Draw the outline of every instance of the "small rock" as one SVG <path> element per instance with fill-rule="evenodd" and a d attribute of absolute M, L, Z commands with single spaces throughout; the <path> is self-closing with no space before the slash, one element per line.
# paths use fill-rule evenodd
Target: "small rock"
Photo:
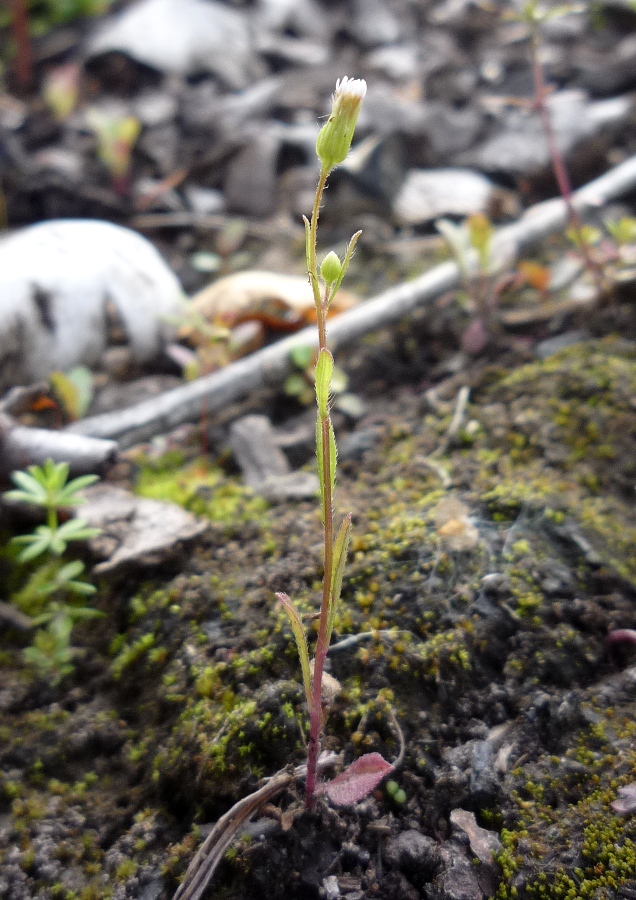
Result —
<path fill-rule="evenodd" d="M 330 29 L 329 18 L 322 7 L 313 0 L 260 0 L 255 9 L 253 23 L 255 32 L 263 30 L 281 33 L 290 32 L 303 36 L 308 36 L 326 43 L 330 36 Z"/>
<path fill-rule="evenodd" d="M 433 873 L 439 865 L 439 846 L 433 839 L 423 835 L 413 829 L 401 833 L 396 837 L 389 839 L 384 848 L 384 858 L 388 865 L 401 870 L 406 874 L 416 872 L 422 877 L 426 872 Z"/>
<path fill-rule="evenodd" d="M 136 98 L 132 106 L 131 113 L 146 127 L 154 127 L 171 122 L 175 119 L 178 111 L 178 103 L 176 97 L 165 91 L 154 91 L 145 93 Z"/>
<path fill-rule="evenodd" d="M 213 215 L 222 213 L 225 208 L 225 199 L 223 193 L 218 190 L 197 185 L 191 185 L 186 188 L 184 192 L 188 204 L 193 211 L 202 215 Z"/>
<path fill-rule="evenodd" d="M 464 848 L 453 841 L 448 841 L 441 849 L 440 854 L 443 864 L 443 870 L 435 880 L 428 893 L 428 900 L 483 900 L 483 893 L 474 867 L 466 857 Z"/>
<path fill-rule="evenodd" d="M 337 876 L 333 875 L 324 878 L 322 885 L 325 900 L 337 900 L 341 895 Z"/>
<path fill-rule="evenodd" d="M 249 415 L 233 422 L 230 431 L 230 444 L 246 483 L 256 492 L 272 502 L 283 502 L 290 499 L 303 499 L 312 498 L 319 492 L 319 484 L 316 474 L 300 471 L 291 473 L 289 464 L 285 456 L 278 446 L 274 432 L 270 422 L 265 416 Z"/>
<path fill-rule="evenodd" d="M 231 88 L 239 89 L 247 86 L 257 72 L 246 17 L 240 12 L 213 0 L 142 0 L 128 7 L 117 16 L 109 19 L 88 44 L 88 58 L 110 52 L 120 52 L 161 72 L 189 76 L 207 72 L 215 74 Z"/>
<path fill-rule="evenodd" d="M 230 162 L 224 188 L 228 208 L 233 211 L 256 216 L 266 216 L 272 213 L 275 207 L 277 187 L 277 165 L 280 143 L 278 136 L 268 128 L 260 127 L 254 131 L 249 142 Z"/>
<path fill-rule="evenodd" d="M 456 169 L 440 169 L 436 170 L 410 170 L 393 204 L 393 214 L 400 225 L 413 225 L 425 223 L 447 215 L 464 217 L 473 213 L 486 211 L 493 197 L 494 187 L 486 177 L 470 170 Z"/>
<path fill-rule="evenodd" d="M 97 484 L 84 491 L 85 502 L 81 509 L 81 517 L 92 527 L 102 528 L 102 533 L 89 542 L 92 551 L 104 560 L 93 567 L 96 574 L 111 572 L 128 564 L 156 565 L 169 558 L 182 543 L 190 541 L 199 536 L 209 527 L 207 522 L 199 520 L 181 507 L 171 503 L 136 497 L 124 489 L 107 484 Z"/>
<path fill-rule="evenodd" d="M 353 38 L 364 47 L 374 47 L 382 45 L 396 43 L 402 34 L 400 24 L 387 3 L 380 0 L 354 0 L 353 5 L 350 32 Z"/>
<path fill-rule="evenodd" d="M 492 743 L 486 740 L 476 741 L 473 753 L 472 767 L 469 784 L 471 799 L 479 806 L 489 806 L 499 794 L 500 786 L 494 767 L 494 753 Z"/>
<path fill-rule="evenodd" d="M 539 117 L 533 110 L 516 107 L 507 108 L 500 121 L 498 133 L 476 148 L 457 155 L 454 159 L 455 163 L 491 172 L 499 172 L 519 176 L 530 176 L 544 170 L 551 163 L 548 148 Z M 627 120 L 631 106 L 631 100 L 625 96 L 591 103 L 583 91 L 573 90 L 563 90 L 548 97 L 547 101 L 557 142 L 562 153 L 566 155 L 594 136 L 607 132 L 609 128 Z"/>
<path fill-rule="evenodd" d="M 580 329 L 575 329 L 552 337 L 539 342 L 535 348 L 535 354 L 538 359 L 547 359 L 563 349 L 588 340 L 590 336 L 588 331 Z"/>
<path fill-rule="evenodd" d="M 474 813 L 460 809 L 454 809 L 450 815 L 450 820 L 453 827 L 466 834 L 469 838 L 471 850 L 481 863 L 488 866 L 494 867 L 494 855 L 500 851 L 502 846 L 498 836 L 493 832 L 478 826 Z"/>

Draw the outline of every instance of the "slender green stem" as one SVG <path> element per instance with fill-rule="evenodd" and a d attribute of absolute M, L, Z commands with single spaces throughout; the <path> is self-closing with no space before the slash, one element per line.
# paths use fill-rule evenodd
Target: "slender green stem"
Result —
<path fill-rule="evenodd" d="M 57 508 L 49 506 L 47 510 L 47 524 L 49 528 L 53 531 L 57 530 L 58 525 L 58 521 Z"/>
<path fill-rule="evenodd" d="M 328 652 L 327 639 L 330 593 L 333 564 L 333 545 L 334 539 L 332 481 L 330 443 L 331 420 L 328 412 L 326 417 L 320 417 L 319 437 L 321 442 L 323 463 L 324 571 L 319 627 L 315 653 L 312 689 L 313 700 L 310 712 L 310 730 L 308 748 L 308 763 L 306 783 L 306 805 L 312 806 L 315 792 L 317 764 L 320 751 L 320 736 L 322 721 L 322 682 L 325 660 Z M 321 298 L 316 258 L 317 227 L 321 202 L 329 172 L 323 169 L 317 187 L 309 229 L 308 254 L 307 262 L 315 302 L 319 340 L 319 350 L 327 350 L 326 329 L 326 315 L 329 289 L 325 288 L 325 297 Z"/>

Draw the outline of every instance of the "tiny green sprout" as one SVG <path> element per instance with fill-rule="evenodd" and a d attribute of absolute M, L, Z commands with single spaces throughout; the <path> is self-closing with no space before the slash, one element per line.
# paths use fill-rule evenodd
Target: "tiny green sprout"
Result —
<path fill-rule="evenodd" d="M 625 216 L 616 221 L 610 221 L 606 222 L 606 226 L 607 230 L 619 246 L 636 243 L 636 218 Z"/>
<path fill-rule="evenodd" d="M 18 558 L 20 562 L 26 562 L 48 552 L 60 557 L 66 550 L 70 541 L 85 540 L 100 533 L 100 529 L 90 528 L 84 520 L 74 518 L 60 525 L 58 515 L 60 509 L 76 506 L 83 502 L 78 492 L 98 479 L 96 475 L 87 475 L 68 481 L 69 465 L 65 462 L 55 463 L 50 458 L 41 466 L 31 465 L 26 471 L 18 470 L 10 476 L 18 488 L 5 492 L 3 496 L 7 500 L 41 507 L 46 511 L 47 523 L 37 527 L 33 533 L 14 538 L 12 543 L 25 546 Z"/>
<path fill-rule="evenodd" d="M 398 783 L 393 780 L 389 780 L 386 784 L 386 791 L 394 802 L 402 806 L 406 802 L 407 798 L 405 791 L 400 787 Z"/>
<path fill-rule="evenodd" d="M 71 635 L 75 622 L 100 617 L 104 614 L 91 608 L 79 608 L 51 602 L 46 612 L 34 620 L 34 625 L 47 627 L 37 629 L 32 645 L 23 651 L 24 659 L 35 667 L 41 677 L 50 679 L 53 686 L 73 671 L 72 659 L 74 654 L 70 641 Z"/>
<path fill-rule="evenodd" d="M 24 503 L 42 508 L 46 512 L 47 522 L 36 527 L 32 533 L 14 537 L 12 543 L 23 548 L 18 555 L 18 562 L 28 562 L 44 555 L 50 556 L 31 575 L 22 593 L 29 596 L 30 613 L 40 612 L 31 622 L 37 629 L 32 646 L 24 650 L 24 657 L 42 676 L 51 677 L 54 684 L 73 670 L 70 637 L 76 621 L 99 617 L 103 614 L 94 609 L 63 604 L 48 599 L 54 595 L 63 596 L 88 597 L 95 593 L 96 587 L 79 577 L 84 571 L 84 563 L 78 560 L 64 562 L 58 558 L 66 552 L 69 542 L 87 539 L 98 535 L 101 529 L 91 527 L 82 519 L 72 518 L 60 525 L 58 516 L 61 509 L 78 506 L 82 501 L 79 491 L 98 480 L 95 475 L 86 475 L 68 481 L 69 465 L 64 462 L 56 463 L 49 459 L 41 466 L 32 465 L 27 470 L 11 473 L 16 489 L 5 492 L 4 497 L 10 501 Z"/>

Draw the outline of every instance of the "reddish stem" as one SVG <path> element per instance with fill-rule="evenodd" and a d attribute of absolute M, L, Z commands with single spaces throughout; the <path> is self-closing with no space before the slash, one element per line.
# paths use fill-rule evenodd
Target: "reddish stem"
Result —
<path fill-rule="evenodd" d="M 11 28 L 13 40 L 16 46 L 15 75 L 18 88 L 23 91 L 27 91 L 31 85 L 33 68 L 32 51 L 27 4 L 27 0 L 12 0 L 12 24 Z"/>
<path fill-rule="evenodd" d="M 542 126 L 547 142 L 553 170 L 560 194 L 565 203 L 569 222 L 577 237 L 578 247 L 582 256 L 585 267 L 593 278 L 600 296 L 604 295 L 603 274 L 601 268 L 592 256 L 589 245 L 584 236 L 580 217 L 573 203 L 571 182 L 555 133 L 546 99 L 548 92 L 540 59 L 540 43 L 537 25 L 532 28 L 531 45 L 532 68 L 535 93 L 535 104 L 540 116 Z"/>

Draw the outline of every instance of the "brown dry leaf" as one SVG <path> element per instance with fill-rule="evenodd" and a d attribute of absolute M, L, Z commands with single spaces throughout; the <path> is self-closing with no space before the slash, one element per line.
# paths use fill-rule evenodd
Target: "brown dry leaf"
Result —
<path fill-rule="evenodd" d="M 201 291 L 191 299 L 190 310 L 209 322 L 229 327 L 248 320 L 258 320 L 277 330 L 293 331 L 315 321 L 315 311 L 313 295 L 307 276 L 288 275 L 255 270 L 250 270 L 223 277 Z M 339 291 L 330 308 L 330 315 L 339 313 L 359 302 L 354 295 L 345 291 Z M 191 327 L 185 325 L 180 334 L 181 338 L 188 338 Z"/>
<path fill-rule="evenodd" d="M 450 549 L 457 551 L 469 550 L 475 547 L 479 540 L 479 532 L 468 520 L 469 509 L 456 497 L 444 497 L 438 503 L 435 509 L 435 522 L 438 535 L 446 541 Z"/>

